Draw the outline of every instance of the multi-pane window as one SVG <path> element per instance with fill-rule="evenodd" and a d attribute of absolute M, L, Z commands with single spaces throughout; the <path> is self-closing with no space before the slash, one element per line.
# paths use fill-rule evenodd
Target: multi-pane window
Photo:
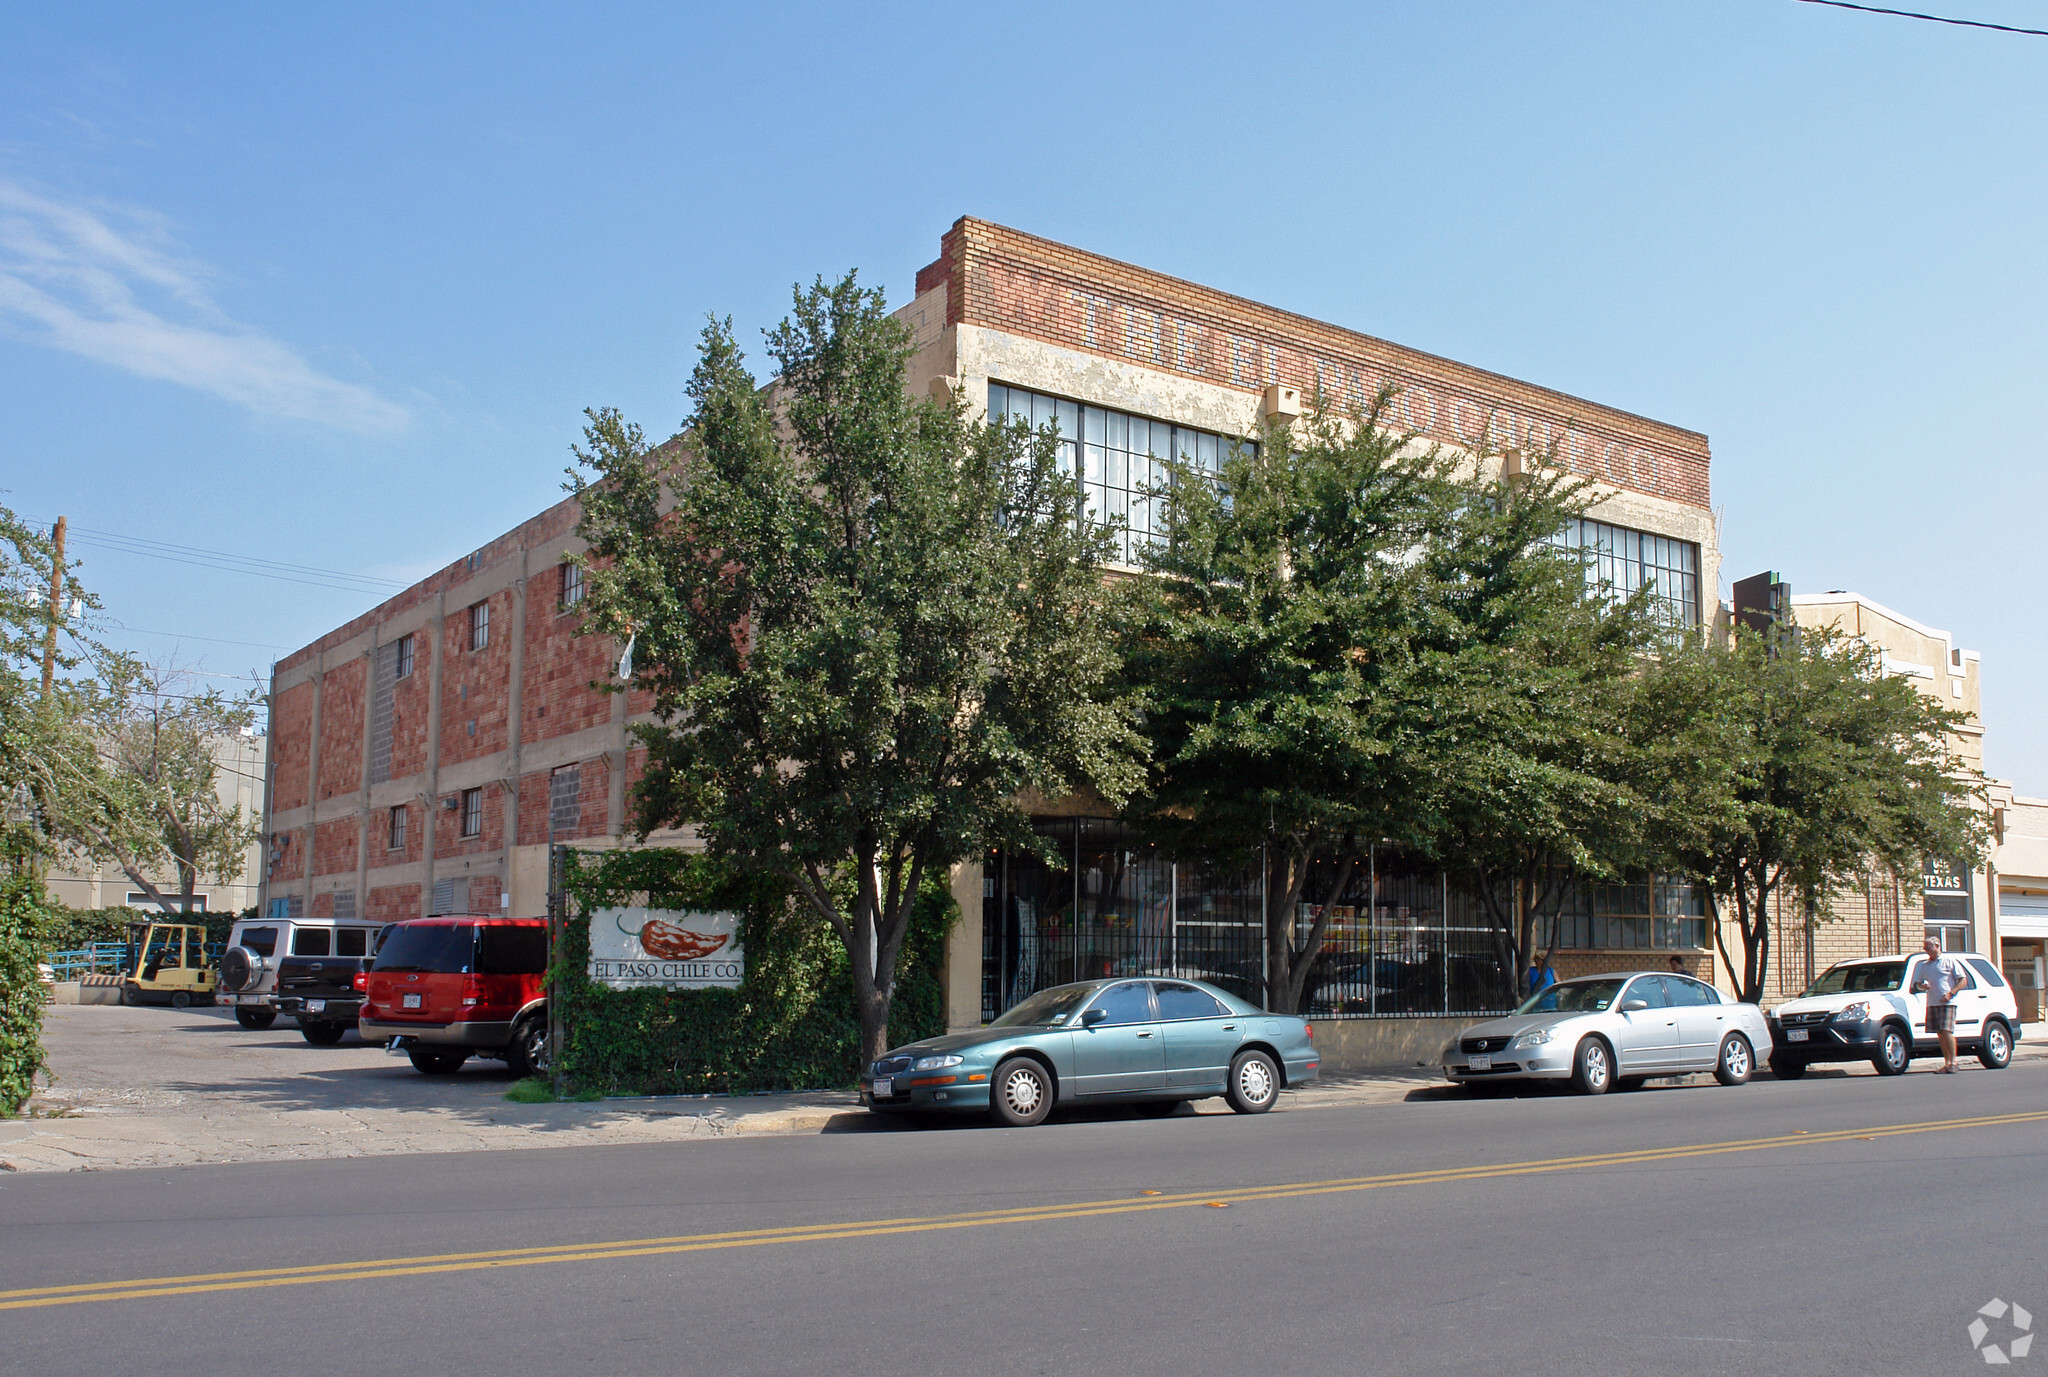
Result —
<path fill-rule="evenodd" d="M 406 846 L 408 825 L 408 807 L 404 805 L 396 805 L 389 809 L 387 827 L 387 850 L 402 850 Z"/>
<path fill-rule="evenodd" d="M 476 651 L 486 648 L 489 642 L 489 602 L 485 601 L 471 606 L 469 610 L 469 650 Z"/>
<path fill-rule="evenodd" d="M 1654 875 L 1647 883 L 1595 884 L 1570 884 L 1559 907 L 1557 946 L 1570 949 L 1657 949 L 1706 947 L 1709 938 L 1706 893 L 1695 886 Z"/>
<path fill-rule="evenodd" d="M 468 838 L 480 836 L 482 830 L 483 808 L 483 791 L 480 787 L 463 790 L 461 796 L 461 837 Z"/>
<path fill-rule="evenodd" d="M 1118 562 L 1136 563 L 1147 543 L 1159 538 L 1164 524 L 1163 502 L 1148 496 L 1148 490 L 1164 488 L 1170 478 L 1168 459 L 1177 456 L 1195 470 L 1214 476 L 1236 446 L 1255 453 L 1255 443 L 991 382 L 988 407 L 989 417 L 1026 420 L 1035 430 L 1049 424 L 1058 427 L 1061 471 L 1082 478 L 1084 512 L 1090 520 L 1106 523 L 1120 520 L 1127 523 L 1110 556 Z"/>
<path fill-rule="evenodd" d="M 1650 587 L 1653 606 L 1664 621 L 1673 626 L 1691 628 L 1700 626 L 1699 575 L 1699 546 L 1693 543 L 1584 518 L 1572 518 L 1552 542 L 1560 548 L 1586 557 L 1588 584 L 1594 588 L 1606 583 L 1620 597 L 1632 596 L 1639 588 Z"/>
<path fill-rule="evenodd" d="M 560 564 L 560 607 L 565 610 L 577 606 L 585 596 L 584 571 L 581 566 L 571 562 Z"/>
<path fill-rule="evenodd" d="M 395 678 L 407 678 L 414 672 L 414 635 L 408 634 L 398 639 L 395 660 Z"/>

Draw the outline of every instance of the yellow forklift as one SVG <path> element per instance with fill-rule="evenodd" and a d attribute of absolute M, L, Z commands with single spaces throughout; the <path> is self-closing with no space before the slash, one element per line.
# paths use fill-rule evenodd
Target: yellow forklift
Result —
<path fill-rule="evenodd" d="M 205 950 L 205 929 L 203 925 L 165 922 L 130 922 L 122 972 L 122 1003 L 129 1005 L 166 1003 L 178 1008 L 212 1003 L 218 973 L 207 965 Z"/>

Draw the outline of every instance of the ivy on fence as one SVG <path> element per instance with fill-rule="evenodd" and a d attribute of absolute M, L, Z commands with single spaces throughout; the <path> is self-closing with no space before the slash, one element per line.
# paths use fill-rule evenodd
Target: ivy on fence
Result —
<path fill-rule="evenodd" d="M 553 979 L 566 1029 L 563 1070 L 573 1087 L 605 1093 L 715 1093 L 848 1087 L 858 1075 L 859 1033 L 846 954 L 833 932 L 794 905 L 780 883 L 745 874 L 716 858 L 661 849 L 572 854 L 567 883 L 572 912 Z M 589 928 L 585 916 L 597 909 L 631 906 L 738 913 L 747 971 L 737 989 L 670 991 L 656 989 L 611 990 L 588 980 Z M 945 1031 L 941 971 L 946 935 L 957 918 L 957 905 L 941 878 L 920 893 L 902 956 L 891 1022 L 891 1039 L 901 1043 Z"/>

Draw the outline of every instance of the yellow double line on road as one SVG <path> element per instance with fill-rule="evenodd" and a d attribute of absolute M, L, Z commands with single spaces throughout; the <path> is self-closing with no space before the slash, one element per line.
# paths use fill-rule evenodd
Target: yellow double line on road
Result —
<path fill-rule="evenodd" d="M 1318 1181 L 908 1218 L 842 1222 L 776 1228 L 409 1257 L 0 1291 L 0 1311 L 575 1262 L 585 1262 L 1077 1219 L 1207 1206 L 1225 1206 L 1312 1196 L 1647 1164 L 1728 1154 L 2048 1121 L 2048 1110 L 1635 1150 Z"/>

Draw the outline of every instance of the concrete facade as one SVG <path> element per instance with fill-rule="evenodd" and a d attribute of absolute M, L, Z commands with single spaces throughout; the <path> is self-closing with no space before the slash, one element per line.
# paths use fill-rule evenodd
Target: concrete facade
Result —
<path fill-rule="evenodd" d="M 73 862 L 52 866 L 46 875 L 46 889 L 54 902 L 76 909 L 95 909 L 127 906 L 160 911 L 117 865 L 92 866 Z M 263 785 L 267 738 L 252 735 L 220 738 L 215 744 L 216 790 L 223 805 L 239 808 L 244 817 L 255 820 L 263 815 Z M 236 913 L 257 903 L 264 848 L 252 844 L 237 873 L 218 883 L 203 882 L 195 885 L 195 896 L 209 913 Z M 178 892 L 179 884 L 174 873 L 150 873 L 149 880 L 168 893 Z"/>

